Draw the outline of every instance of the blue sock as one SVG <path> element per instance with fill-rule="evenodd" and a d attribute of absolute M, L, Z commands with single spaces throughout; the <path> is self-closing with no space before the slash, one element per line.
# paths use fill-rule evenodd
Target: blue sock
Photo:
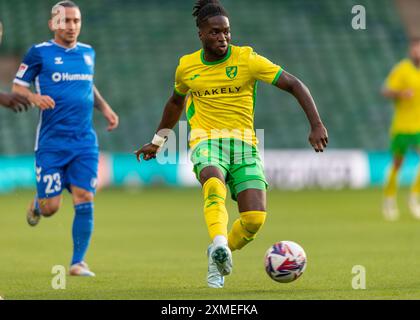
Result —
<path fill-rule="evenodd" d="M 38 197 L 39 196 L 35 195 L 34 202 L 34 211 L 35 215 L 42 215 L 38 201 Z"/>
<path fill-rule="evenodd" d="M 83 261 L 87 250 L 89 245 L 90 240 L 93 229 L 93 211 L 94 207 L 92 202 L 88 202 L 75 205 L 75 216 L 73 224 L 72 232 L 73 240 L 73 252 L 72 265 Z"/>

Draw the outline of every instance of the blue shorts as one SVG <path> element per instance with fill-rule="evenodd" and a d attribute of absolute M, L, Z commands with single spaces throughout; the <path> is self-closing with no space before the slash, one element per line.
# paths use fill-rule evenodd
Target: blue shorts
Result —
<path fill-rule="evenodd" d="M 37 194 L 40 199 L 50 198 L 61 194 L 64 187 L 71 192 L 71 186 L 73 186 L 95 193 L 96 189 L 99 156 L 99 152 L 97 148 L 87 148 L 83 149 L 52 151 L 40 150 L 35 153 L 36 176 L 37 186 Z"/>

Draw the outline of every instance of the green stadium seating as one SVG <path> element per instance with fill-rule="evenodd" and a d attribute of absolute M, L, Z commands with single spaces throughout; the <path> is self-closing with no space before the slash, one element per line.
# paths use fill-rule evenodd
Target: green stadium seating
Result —
<path fill-rule="evenodd" d="M 407 42 L 403 29 L 392 0 L 366 0 L 367 30 L 354 31 L 351 27 L 353 0 L 318 0 L 260 0 L 224 0 L 224 4 L 231 16 L 233 44 L 250 45 L 259 53 L 282 65 L 286 70 L 302 79 L 311 90 L 330 133 L 330 146 L 336 148 L 361 148 L 373 150 L 387 149 L 388 131 L 392 109 L 379 93 L 383 81 L 392 66 L 405 55 Z M 150 140 L 160 119 L 164 105 L 172 90 L 174 73 L 179 57 L 201 48 L 192 14 L 192 1 L 78 0 L 85 20 L 80 41 L 92 44 L 97 51 L 96 85 L 120 116 L 122 126 L 112 134 L 107 133 L 105 121 L 96 112 L 95 121 L 102 149 L 115 152 L 129 152 Z M 265 129 L 265 146 L 272 148 L 307 148 L 308 125 L 304 114 L 292 96 L 260 83 L 257 100 L 256 127 Z M 22 57 L 31 44 L 41 42 L 51 37 L 47 25 L 50 8 L 56 1 L 0 0 L 0 18 L 5 28 L 5 36 L 0 55 L 14 55 Z M 0 154 L 32 153 L 38 114 L 36 110 L 18 115 L 0 109 Z"/>

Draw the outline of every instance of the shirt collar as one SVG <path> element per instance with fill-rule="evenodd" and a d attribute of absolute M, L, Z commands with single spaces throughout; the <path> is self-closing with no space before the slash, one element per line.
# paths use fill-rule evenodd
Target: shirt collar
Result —
<path fill-rule="evenodd" d="M 63 49 L 67 52 L 72 50 L 76 48 L 77 48 L 78 44 L 77 42 L 73 47 L 69 48 L 63 46 L 59 44 L 52 39 L 53 40 L 50 40 L 51 43 Z"/>

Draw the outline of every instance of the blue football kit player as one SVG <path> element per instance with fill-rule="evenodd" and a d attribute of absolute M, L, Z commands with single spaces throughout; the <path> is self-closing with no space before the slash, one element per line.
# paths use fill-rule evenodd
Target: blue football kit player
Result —
<path fill-rule="evenodd" d="M 40 108 L 40 116 L 36 134 L 35 149 L 35 163 L 37 187 L 37 194 L 27 212 L 27 221 L 32 226 L 37 225 L 41 217 L 50 217 L 60 209 L 63 189 L 68 189 L 72 195 L 75 213 L 72 231 L 73 241 L 73 255 L 70 267 L 70 275 L 95 276 L 84 261 L 93 230 L 93 203 L 97 180 L 99 150 L 97 137 L 92 124 L 93 108 L 96 107 L 104 116 L 108 123 L 108 131 L 114 130 L 118 125 L 118 117 L 101 95 L 94 85 L 95 52 L 92 47 L 77 41 L 81 28 L 81 15 L 79 7 L 73 1 L 62 1 L 53 7 L 49 28 L 54 32 L 54 39 L 31 47 L 20 66 L 14 81 L 13 91 L 27 97 L 32 103 Z M 36 93 L 28 89 L 33 82 Z"/>

